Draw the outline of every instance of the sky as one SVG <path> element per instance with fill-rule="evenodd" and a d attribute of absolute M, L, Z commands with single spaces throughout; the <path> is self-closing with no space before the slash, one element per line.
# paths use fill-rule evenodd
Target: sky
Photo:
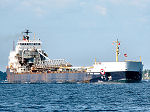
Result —
<path fill-rule="evenodd" d="M 135 61 L 139 60 L 141 55 L 144 66 L 144 69 L 150 69 L 150 51 L 149 53 L 150 45 L 149 47 L 150 41 L 150 0 L 0 0 L 0 71 L 6 71 L 6 67 L 8 64 L 8 59 L 9 53 L 13 48 L 13 41 L 17 42 L 22 32 L 28 29 L 36 34 L 36 38 L 40 38 L 42 41 L 42 47 L 48 55 L 50 59 L 65 59 L 74 66 L 92 66 L 95 58 L 100 62 L 105 61 L 115 61 L 115 46 L 111 43 L 119 38 L 120 44 L 120 48 L 119 61 L 129 60 L 133 60 Z M 33 34 L 34 33 L 30 34 L 30 39 L 33 39 Z M 124 56 L 125 52 L 128 56 L 126 59 Z"/>

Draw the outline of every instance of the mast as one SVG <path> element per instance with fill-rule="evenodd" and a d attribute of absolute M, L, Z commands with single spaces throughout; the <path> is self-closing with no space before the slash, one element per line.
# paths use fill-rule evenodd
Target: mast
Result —
<path fill-rule="evenodd" d="M 27 36 L 29 33 L 33 33 L 28 31 L 30 30 L 26 30 L 26 31 L 22 33 L 26 33 Z"/>
<path fill-rule="evenodd" d="M 34 41 L 35 39 L 35 31 L 34 33 Z"/>
<path fill-rule="evenodd" d="M 118 62 L 118 58 L 119 50 L 118 43 L 119 45 L 118 38 L 116 42 L 117 43 L 116 48 L 116 62 Z"/>
<path fill-rule="evenodd" d="M 115 40 L 114 43 L 116 43 L 116 62 L 120 61 L 118 59 L 119 52 L 119 48 L 120 42 L 119 44 L 118 38 L 116 42 Z"/>
<path fill-rule="evenodd" d="M 29 40 L 29 35 L 28 34 L 33 32 L 29 32 L 29 30 L 24 31 L 26 32 L 22 32 L 26 34 L 25 37 L 23 34 L 23 40 Z"/>
<path fill-rule="evenodd" d="M 141 59 L 141 55 L 140 58 L 140 63 L 142 60 Z"/>

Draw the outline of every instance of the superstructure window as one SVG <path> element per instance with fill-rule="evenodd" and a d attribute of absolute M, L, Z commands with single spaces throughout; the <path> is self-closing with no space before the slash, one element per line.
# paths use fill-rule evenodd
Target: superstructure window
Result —
<path fill-rule="evenodd" d="M 27 43 L 27 45 L 33 45 L 33 43 Z"/>
<path fill-rule="evenodd" d="M 18 43 L 18 45 L 41 45 L 41 43 Z"/>

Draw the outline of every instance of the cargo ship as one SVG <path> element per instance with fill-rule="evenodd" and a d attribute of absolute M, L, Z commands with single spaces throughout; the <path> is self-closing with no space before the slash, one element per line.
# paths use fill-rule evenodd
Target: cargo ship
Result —
<path fill-rule="evenodd" d="M 117 39 L 116 58 L 116 62 L 97 62 L 95 61 L 94 65 L 89 67 L 74 67 L 64 59 L 50 59 L 44 50 L 42 50 L 42 43 L 40 39 L 36 39 L 35 34 L 34 35 L 34 39 L 30 41 L 29 30 L 26 30 L 18 41 L 16 47 L 11 51 L 9 56 L 9 60 L 6 72 L 7 72 L 7 81 L 10 83 L 86 83 L 102 81 L 115 81 L 119 80 L 134 81 L 141 81 L 142 77 L 142 73 L 143 65 L 141 61 L 137 62 L 132 61 L 118 62 L 118 54 L 119 52 L 118 41 Z"/>

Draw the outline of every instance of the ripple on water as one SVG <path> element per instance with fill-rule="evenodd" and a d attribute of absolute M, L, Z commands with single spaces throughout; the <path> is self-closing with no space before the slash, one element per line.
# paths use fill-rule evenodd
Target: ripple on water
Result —
<path fill-rule="evenodd" d="M 81 84 L 1 84 L 0 89 L 0 111 L 21 111 L 19 112 L 26 111 L 33 112 L 38 111 L 42 112 L 49 111 L 83 111 L 137 111 L 150 111 L 150 93 L 149 95 L 150 87 L 150 81 L 144 81 L 140 83 L 114 83 Z"/>

